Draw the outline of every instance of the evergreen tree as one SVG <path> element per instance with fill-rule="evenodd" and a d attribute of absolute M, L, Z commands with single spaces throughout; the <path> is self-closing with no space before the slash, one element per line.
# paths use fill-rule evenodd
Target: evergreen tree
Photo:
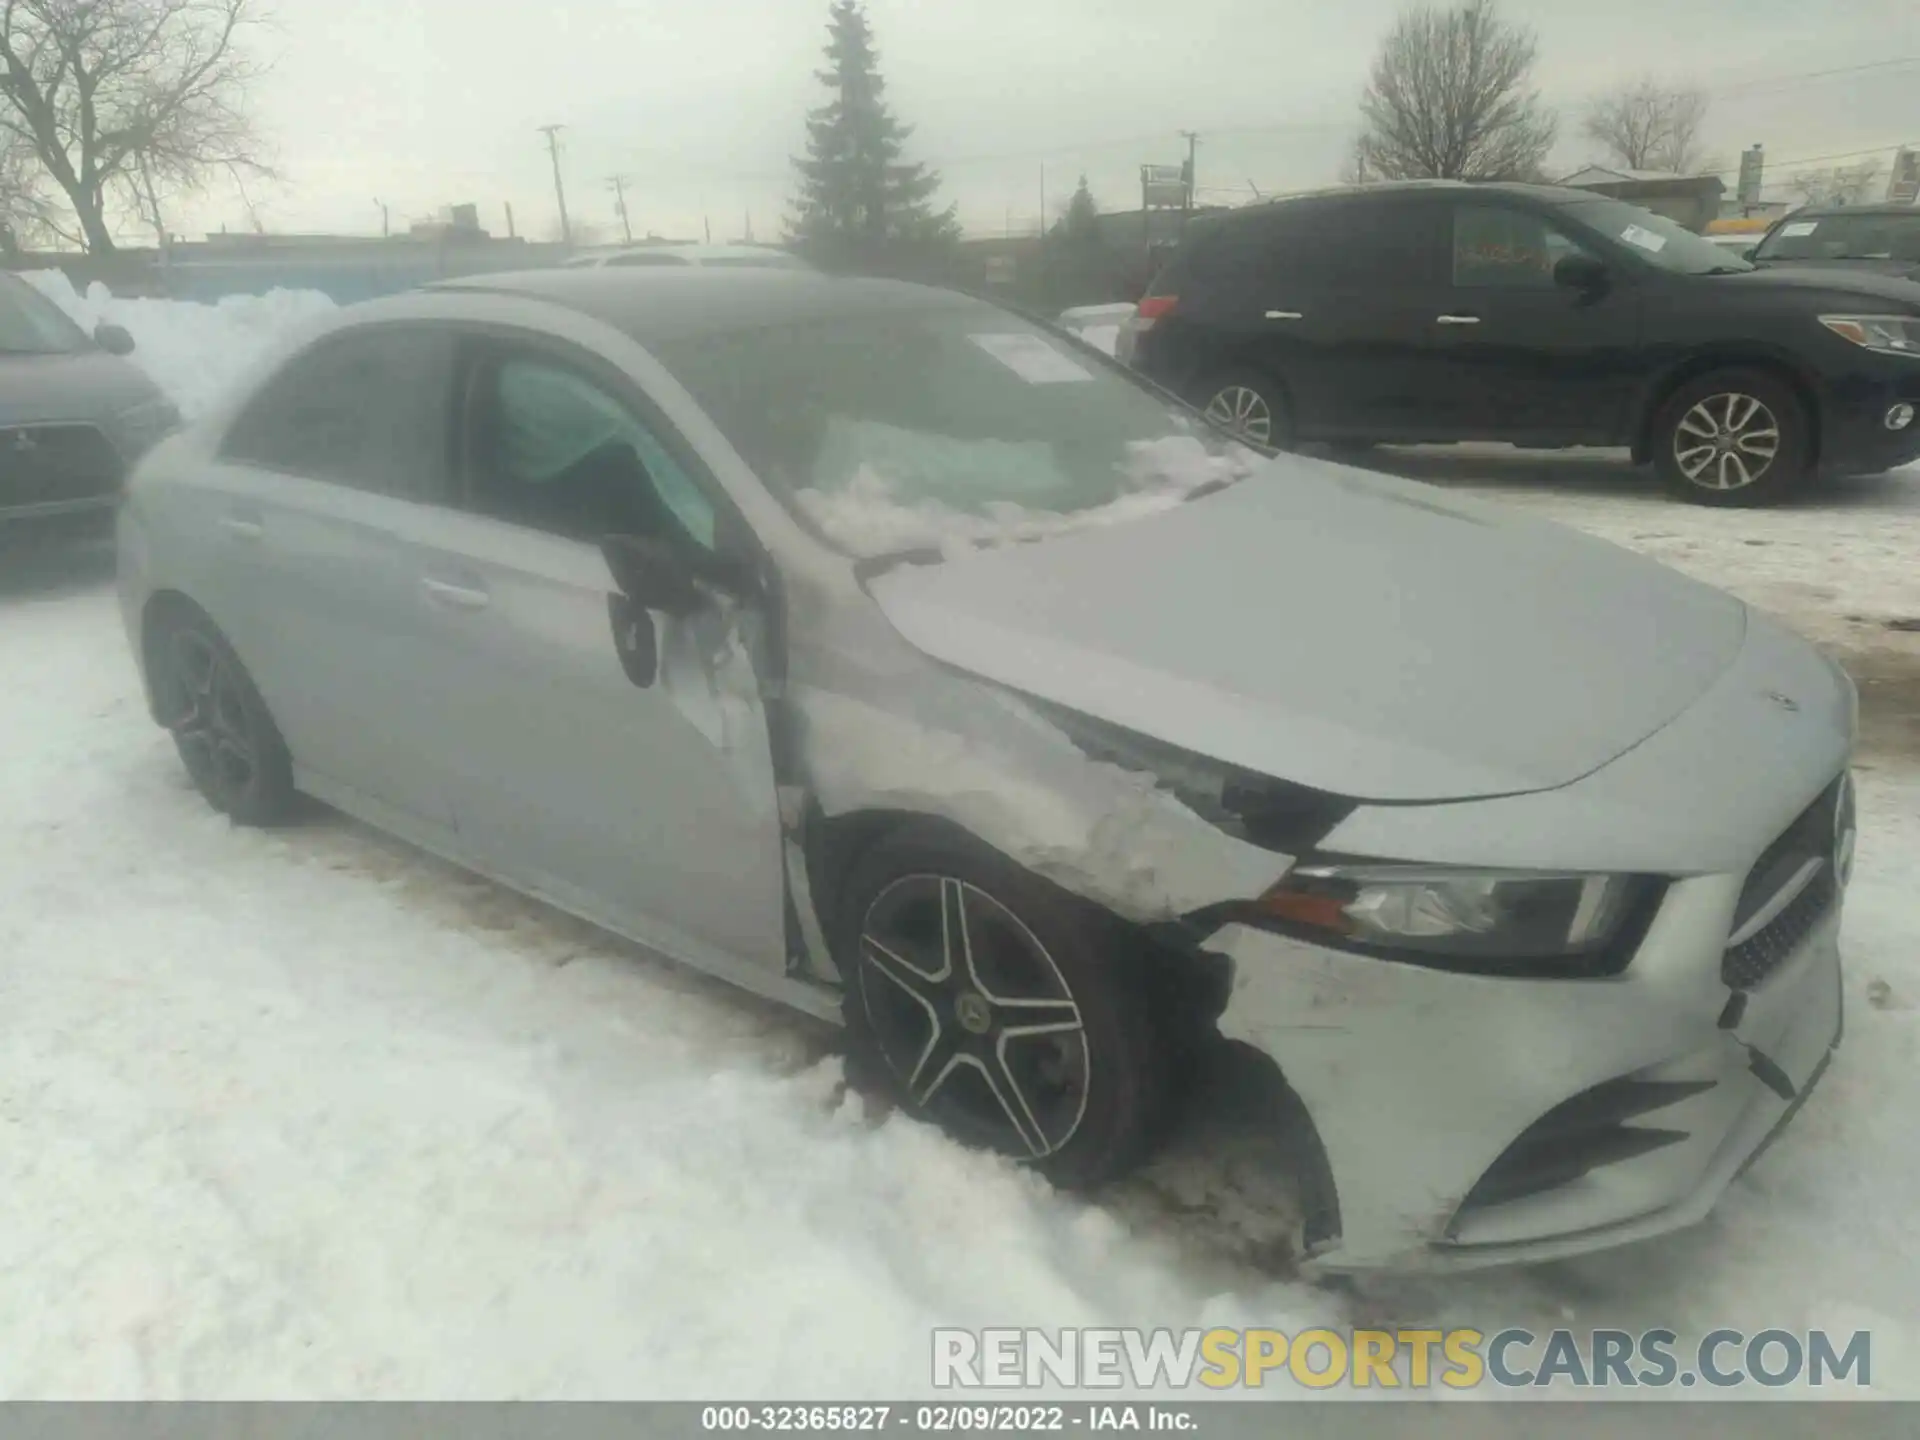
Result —
<path fill-rule="evenodd" d="M 1099 248 L 1101 241 L 1097 222 L 1099 211 L 1083 173 L 1071 197 L 1063 217 L 1058 226 L 1058 232 L 1063 241 L 1076 247 Z"/>
<path fill-rule="evenodd" d="M 815 73 L 831 94 L 827 102 L 808 113 L 808 155 L 795 161 L 802 181 L 787 236 L 799 251 L 824 267 L 889 271 L 918 268 L 940 261 L 960 237 L 953 207 L 937 212 L 931 203 L 940 178 L 921 164 L 902 161 L 902 148 L 912 129 L 896 120 L 887 104 L 870 28 L 860 0 L 833 0 L 829 20 L 828 67 Z"/>

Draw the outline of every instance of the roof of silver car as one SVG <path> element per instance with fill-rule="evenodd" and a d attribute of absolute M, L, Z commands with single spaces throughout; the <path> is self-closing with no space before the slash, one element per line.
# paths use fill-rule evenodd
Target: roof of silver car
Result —
<path fill-rule="evenodd" d="M 745 330 L 864 310 L 948 308 L 983 303 L 956 292 L 883 279 L 835 277 L 799 270 L 680 267 L 630 269 L 592 267 L 548 269 L 462 277 L 432 284 L 426 289 L 519 295 L 542 300 L 603 319 L 644 343 L 735 330 Z"/>

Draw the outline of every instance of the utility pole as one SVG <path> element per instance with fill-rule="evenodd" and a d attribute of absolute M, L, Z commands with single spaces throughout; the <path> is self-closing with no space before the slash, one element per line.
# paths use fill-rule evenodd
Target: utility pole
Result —
<path fill-rule="evenodd" d="M 504 202 L 505 215 L 508 235 L 509 239 L 517 238 L 513 208 L 511 202 Z"/>
<path fill-rule="evenodd" d="M 1184 215 L 1190 216 L 1195 204 L 1195 192 L 1197 177 L 1197 151 L 1198 133 L 1193 131 L 1181 131 L 1180 133 L 1188 142 L 1188 156 L 1186 164 Z"/>
<path fill-rule="evenodd" d="M 572 242 L 572 233 L 567 210 L 561 171 L 557 136 L 564 126 L 555 124 L 539 127 L 540 132 L 546 136 L 549 148 L 561 224 L 563 243 L 570 246 Z"/>
<path fill-rule="evenodd" d="M 621 221 L 626 241 L 630 244 L 633 240 L 628 210 L 624 197 L 624 177 L 614 176 L 608 179 L 616 197 L 616 211 Z"/>
<path fill-rule="evenodd" d="M 390 238 L 390 231 L 389 208 L 386 203 L 376 198 L 373 203 L 380 209 L 382 216 L 382 238 Z"/>

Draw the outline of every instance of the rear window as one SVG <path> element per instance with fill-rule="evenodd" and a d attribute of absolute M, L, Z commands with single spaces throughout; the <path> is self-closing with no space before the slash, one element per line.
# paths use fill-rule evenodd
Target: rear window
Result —
<path fill-rule="evenodd" d="M 1920 207 L 1911 214 L 1840 214 L 1788 219 L 1775 229 L 1758 248 L 1757 260 L 1876 260 L 1920 263 Z"/>
<path fill-rule="evenodd" d="M 1226 223 L 1197 247 L 1188 268 L 1197 278 L 1211 284 L 1267 283 L 1290 286 L 1306 285 L 1335 290 L 1371 289 L 1387 281 L 1399 286 L 1436 283 L 1443 277 L 1446 248 L 1436 206 L 1420 196 L 1403 201 L 1312 201 L 1291 203 L 1263 216 Z"/>

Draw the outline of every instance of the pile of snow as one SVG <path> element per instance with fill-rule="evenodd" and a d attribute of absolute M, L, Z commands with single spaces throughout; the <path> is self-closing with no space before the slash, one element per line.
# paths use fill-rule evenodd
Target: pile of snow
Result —
<path fill-rule="evenodd" d="M 1045 506 L 1043 497 L 1072 489 L 1050 445 L 950 439 L 874 423 L 834 421 L 817 467 L 835 481 L 798 490 L 795 501 L 831 540 L 852 554 L 869 557 L 916 549 L 935 549 L 952 558 L 985 545 L 1035 539 L 1097 525 L 1120 523 L 1175 507 L 1201 487 L 1246 478 L 1260 463 L 1258 455 L 1238 445 L 1215 452 L 1194 435 L 1174 435 L 1129 445 L 1117 475 L 1116 498 L 1098 506 L 1064 513 Z M 982 477 L 1004 497 L 1026 487 L 1035 503 L 1025 505 L 1006 498 L 964 509 L 943 496 L 964 496 L 983 488 Z"/>
<path fill-rule="evenodd" d="M 133 335 L 136 348 L 130 358 L 141 366 L 190 420 L 205 411 L 227 387 L 249 373 L 265 355 L 310 323 L 338 308 L 331 298 L 313 291 L 275 290 L 260 296 L 230 296 L 212 304 L 156 299 L 116 297 L 97 281 L 80 294 L 61 270 L 23 272 L 23 276 L 90 333 L 101 321 L 120 325 Z"/>

